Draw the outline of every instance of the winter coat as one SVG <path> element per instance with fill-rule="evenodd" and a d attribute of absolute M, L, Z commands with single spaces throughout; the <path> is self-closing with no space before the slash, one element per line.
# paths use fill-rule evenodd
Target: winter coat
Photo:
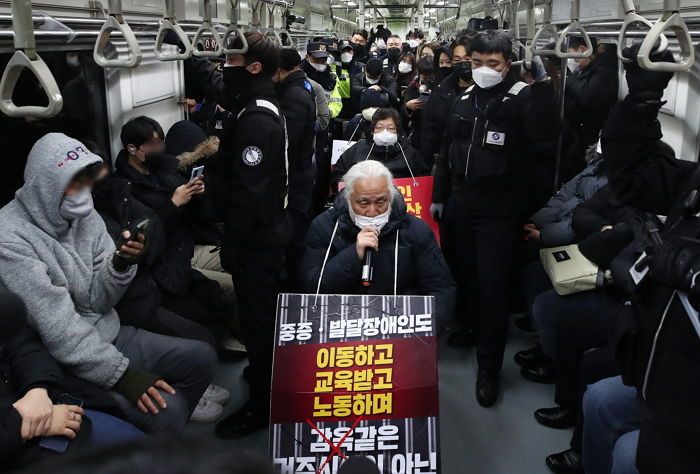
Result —
<path fill-rule="evenodd" d="M 332 189 L 337 189 L 338 183 L 352 166 L 362 161 L 373 160 L 383 163 L 392 173 L 394 178 L 407 178 L 412 176 L 423 176 L 429 173 L 419 152 L 409 144 L 405 138 L 400 137 L 397 143 L 391 146 L 379 146 L 375 144 L 372 138 L 361 140 L 343 153 L 340 157 L 331 178 Z"/>
<path fill-rule="evenodd" d="M 129 361 L 112 343 L 120 332 L 120 322 L 114 307 L 121 298 L 136 273 L 136 265 L 121 273 L 114 268 L 113 258 L 116 248 L 99 215 L 94 210 L 86 219 L 69 221 L 59 213 L 64 191 L 74 175 L 91 164 L 102 162 L 101 158 L 88 152 L 83 144 L 62 134 L 50 133 L 38 140 L 30 152 L 25 170 L 25 183 L 12 202 L 0 210 L 0 220 L 5 224 L 0 244 L 0 282 L 4 288 L 19 295 L 27 306 L 29 324 L 39 335 L 54 359 L 74 374 L 107 389 L 115 385 L 128 367 Z"/>
<path fill-rule="evenodd" d="M 540 233 L 541 244 L 545 247 L 553 247 L 575 243 L 577 239 L 576 233 L 572 227 L 571 220 L 574 211 L 581 203 L 590 198 L 602 187 L 607 183 L 607 178 L 604 173 L 602 159 L 599 158 L 589 164 L 585 170 L 568 182 L 549 200 L 545 206 L 529 218 L 529 221 L 536 225 Z"/>
<path fill-rule="evenodd" d="M 444 328 L 451 318 L 454 306 L 456 287 L 441 251 L 438 247 L 433 232 L 426 223 L 406 212 L 406 206 L 399 192 L 394 193 L 389 221 L 379 235 L 379 249 L 373 257 L 374 277 L 371 287 L 364 287 L 361 282 L 362 262 L 357 253 L 356 246 L 357 234 L 361 231 L 351 219 L 345 193 L 341 192 L 336 199 L 333 207 L 316 218 L 312 223 L 306 239 L 306 246 L 299 276 L 303 290 L 314 293 L 321 278 L 320 292 L 328 294 L 425 295 L 435 296 L 435 317 L 438 328 Z M 395 251 L 398 236 L 398 259 Z M 321 275 L 321 269 L 325 262 L 325 269 Z M 398 280 L 394 289 L 395 276 Z"/>

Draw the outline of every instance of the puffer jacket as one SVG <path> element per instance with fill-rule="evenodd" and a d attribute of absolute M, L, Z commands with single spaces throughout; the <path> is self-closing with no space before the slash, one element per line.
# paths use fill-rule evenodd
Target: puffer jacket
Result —
<path fill-rule="evenodd" d="M 556 195 L 549 199 L 546 205 L 530 217 L 529 221 L 536 225 L 540 233 L 541 242 L 544 247 L 553 247 L 572 244 L 578 240 L 572 225 L 572 215 L 577 207 L 592 196 L 608 182 L 604 171 L 602 158 L 592 149 L 589 154 L 593 159 L 583 171 L 563 186 Z"/>
<path fill-rule="evenodd" d="M 373 284 L 369 287 L 363 286 L 361 281 L 362 263 L 356 251 L 357 234 L 360 230 L 351 219 L 345 193 L 341 192 L 337 197 L 332 208 L 323 213 L 314 220 L 307 235 L 304 254 L 299 277 L 301 287 L 306 291 L 315 293 L 320 279 L 320 292 L 328 294 L 431 295 L 435 297 L 435 317 L 438 329 L 444 328 L 453 315 L 456 287 L 441 251 L 438 247 L 433 232 L 426 223 L 406 212 L 406 206 L 399 192 L 394 193 L 389 221 L 379 235 L 379 249 L 373 257 Z M 396 247 L 398 238 L 398 253 Z"/>
<path fill-rule="evenodd" d="M 389 146 L 377 146 L 372 139 L 363 139 L 348 149 L 341 155 L 331 179 L 332 187 L 336 191 L 339 182 L 347 171 L 354 165 L 364 160 L 374 160 L 383 163 L 392 173 L 395 178 L 405 178 L 413 176 L 422 176 L 427 175 L 429 170 L 425 167 L 425 162 L 419 152 L 409 144 L 405 138 L 400 137 L 395 145 Z"/>

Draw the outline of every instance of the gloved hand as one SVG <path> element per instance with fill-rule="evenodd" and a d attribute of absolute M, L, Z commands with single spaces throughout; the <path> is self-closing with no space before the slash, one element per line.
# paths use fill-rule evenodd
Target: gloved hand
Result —
<path fill-rule="evenodd" d="M 439 222 L 442 218 L 444 210 L 444 204 L 442 203 L 433 203 L 430 207 L 431 216 L 432 215 L 436 222 Z"/>
<path fill-rule="evenodd" d="M 540 56 L 539 55 L 533 56 L 531 64 L 531 71 L 530 71 L 535 82 L 541 81 L 547 77 L 547 72 Z"/>
<path fill-rule="evenodd" d="M 700 292 L 700 286 L 695 277 L 700 271 L 700 243 L 679 237 L 667 237 L 663 243 L 647 249 L 648 260 L 650 271 L 650 276 L 656 281 L 678 290 L 689 292 Z"/>
<path fill-rule="evenodd" d="M 636 43 L 633 46 L 623 49 L 623 56 L 633 61 L 624 64 L 626 72 L 626 78 L 629 90 L 629 97 L 636 102 L 643 103 L 649 101 L 660 101 L 664 91 L 673 76 L 672 72 L 664 72 L 648 71 L 640 67 L 636 59 L 642 43 Z M 654 62 L 675 62 L 672 53 L 667 50 L 661 53 L 652 54 L 651 59 Z"/>
<path fill-rule="evenodd" d="M 163 40 L 163 43 L 176 46 L 178 47 L 180 53 L 185 53 L 185 46 L 182 42 L 177 34 L 172 30 L 168 30 Z"/>

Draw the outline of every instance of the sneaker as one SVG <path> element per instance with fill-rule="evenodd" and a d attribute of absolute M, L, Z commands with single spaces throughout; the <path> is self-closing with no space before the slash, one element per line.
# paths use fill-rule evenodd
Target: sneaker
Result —
<path fill-rule="evenodd" d="M 214 402 L 220 405 L 225 405 L 229 402 L 230 398 L 230 392 L 222 387 L 210 384 L 204 393 L 202 397 L 208 401 Z"/>
<path fill-rule="evenodd" d="M 245 345 L 238 339 L 233 337 L 224 341 L 222 345 L 224 350 L 234 352 L 247 352 Z"/>
<path fill-rule="evenodd" d="M 190 418 L 193 423 L 198 423 L 202 424 L 215 422 L 223 415 L 223 406 L 215 402 L 202 398 L 198 404 Z"/>

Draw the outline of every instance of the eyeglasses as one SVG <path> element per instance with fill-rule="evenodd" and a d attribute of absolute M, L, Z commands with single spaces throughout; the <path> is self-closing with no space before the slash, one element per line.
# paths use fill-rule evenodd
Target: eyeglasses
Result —
<path fill-rule="evenodd" d="M 386 130 L 392 133 L 396 133 L 398 131 L 397 130 L 396 126 L 389 125 L 391 126 L 386 127 L 379 125 L 374 128 L 374 133 L 380 133 Z"/>

